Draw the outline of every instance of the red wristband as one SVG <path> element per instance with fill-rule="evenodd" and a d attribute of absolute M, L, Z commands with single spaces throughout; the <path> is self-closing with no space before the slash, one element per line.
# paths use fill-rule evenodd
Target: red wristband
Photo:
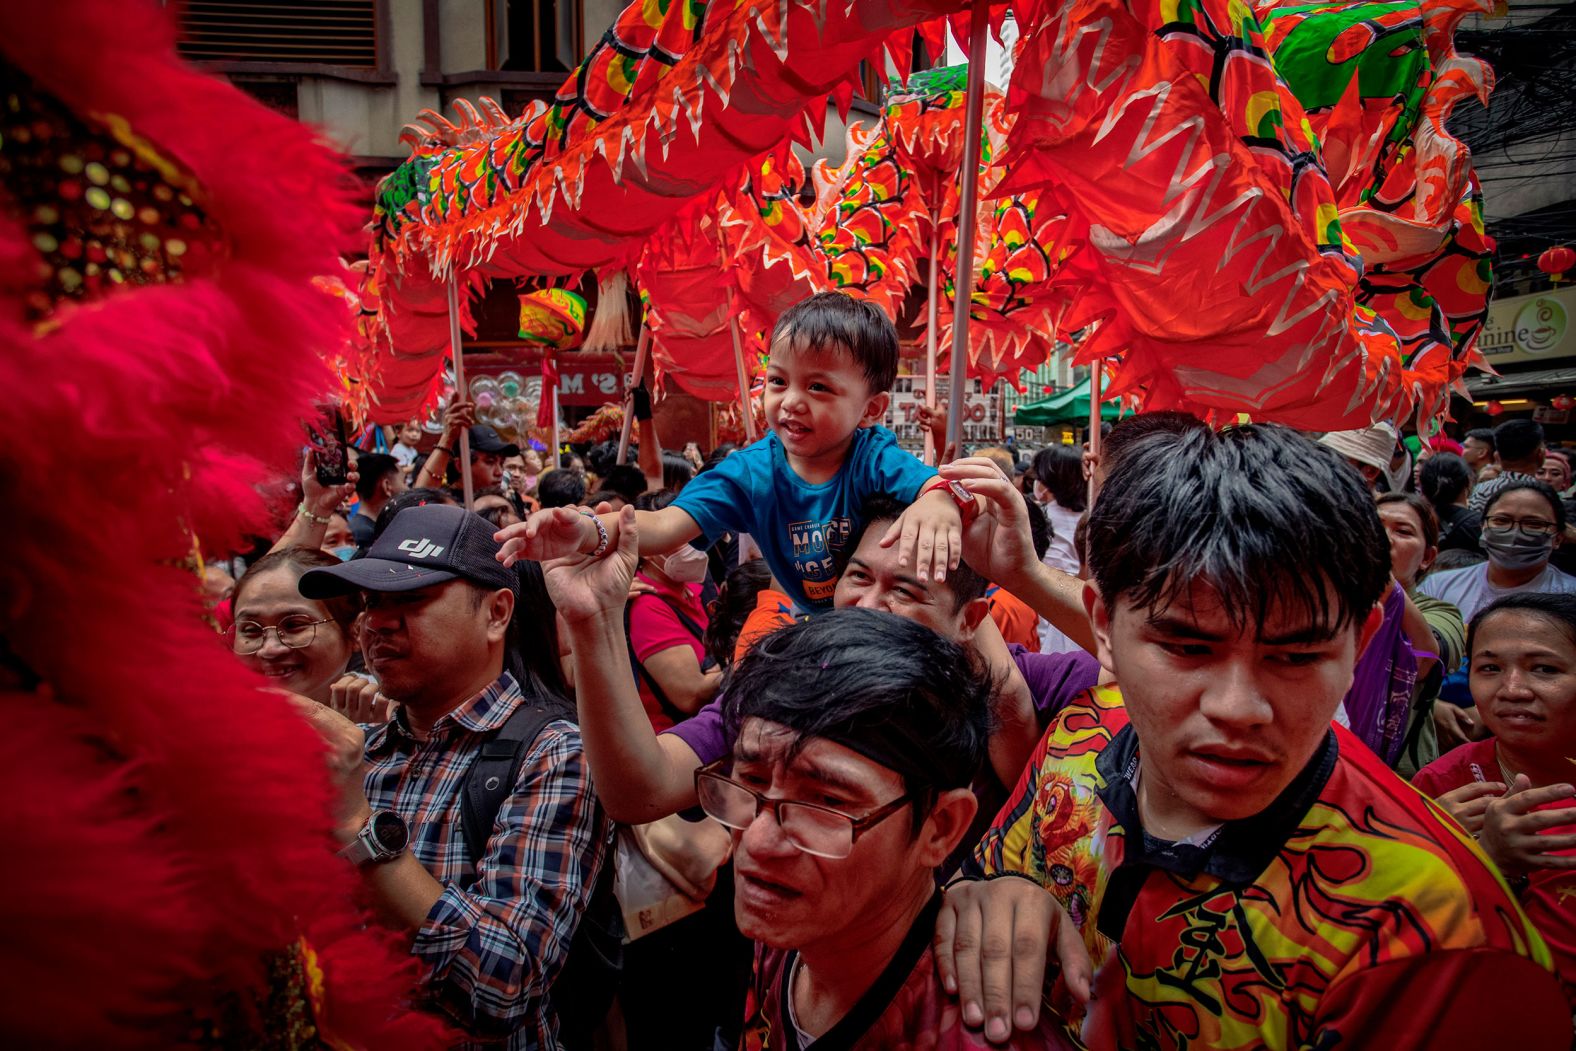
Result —
<path fill-rule="evenodd" d="M 980 510 L 975 496 L 959 483 L 937 476 L 921 490 L 921 496 L 933 491 L 945 491 L 952 499 L 958 508 L 963 526 L 967 527 L 978 515 Z"/>

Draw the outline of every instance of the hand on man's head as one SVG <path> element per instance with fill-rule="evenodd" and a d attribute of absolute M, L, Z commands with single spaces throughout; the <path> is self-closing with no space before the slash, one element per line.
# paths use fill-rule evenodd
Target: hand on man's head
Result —
<path fill-rule="evenodd" d="M 942 477 L 959 483 L 981 501 L 981 512 L 962 528 L 963 560 L 985 579 L 1007 587 L 1038 563 L 1023 495 L 995 462 L 987 457 L 968 457 L 942 466 L 939 471 Z"/>

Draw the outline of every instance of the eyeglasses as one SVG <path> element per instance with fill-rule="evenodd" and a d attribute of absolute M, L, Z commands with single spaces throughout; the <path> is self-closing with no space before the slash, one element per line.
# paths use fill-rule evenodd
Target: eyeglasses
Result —
<path fill-rule="evenodd" d="M 285 617 L 277 626 L 266 626 L 250 621 L 239 621 L 224 633 L 235 653 L 245 655 L 256 653 L 265 645 L 268 632 L 273 631 L 281 645 L 290 648 L 305 648 L 313 642 L 317 625 L 329 622 L 332 618 L 313 620 L 303 615 Z"/>
<path fill-rule="evenodd" d="M 1508 515 L 1496 514 L 1485 517 L 1484 522 L 1486 526 L 1497 529 L 1509 529 L 1514 528 L 1529 536 L 1539 537 L 1552 535 L 1557 528 L 1555 523 L 1540 519 L 1517 519 Z"/>
<path fill-rule="evenodd" d="M 742 831 L 750 827 L 763 808 L 771 811 L 788 841 L 805 853 L 830 859 L 841 859 L 849 856 L 858 837 L 908 804 L 913 795 L 907 794 L 862 817 L 855 817 L 824 806 L 789 800 L 769 798 L 726 776 L 721 771 L 726 758 L 698 769 L 695 775 L 696 794 L 701 807 L 706 814 L 728 828 Z"/>

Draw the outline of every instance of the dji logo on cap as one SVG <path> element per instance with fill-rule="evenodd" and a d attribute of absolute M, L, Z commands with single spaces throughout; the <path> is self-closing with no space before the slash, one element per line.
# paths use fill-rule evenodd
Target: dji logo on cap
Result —
<path fill-rule="evenodd" d="M 444 550 L 443 546 L 435 545 L 426 537 L 419 540 L 406 540 L 399 543 L 399 550 L 409 553 L 415 558 L 420 559 L 437 556 Z"/>

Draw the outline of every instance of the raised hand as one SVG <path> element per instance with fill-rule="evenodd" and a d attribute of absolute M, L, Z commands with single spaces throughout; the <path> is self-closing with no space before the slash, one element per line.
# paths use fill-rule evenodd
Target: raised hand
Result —
<path fill-rule="evenodd" d="M 346 482 L 336 486 L 324 486 L 317 478 L 314 459 L 310 451 L 304 455 L 300 481 L 303 498 L 302 502 L 306 510 L 320 517 L 325 517 L 338 511 L 345 502 L 353 497 L 360 476 L 354 462 L 348 464 Z"/>
<path fill-rule="evenodd" d="M 1535 869 L 1576 869 L 1576 856 L 1564 856 L 1556 852 L 1576 849 L 1576 834 L 1548 835 L 1545 830 L 1565 825 L 1576 825 L 1576 806 L 1537 810 L 1544 804 L 1576 798 L 1576 790 L 1569 783 L 1533 788 L 1527 775 L 1518 774 L 1507 792 L 1486 806 L 1479 842 L 1484 850 L 1504 872 L 1510 875 L 1524 875 Z"/>
<path fill-rule="evenodd" d="M 439 445 L 451 449 L 456 448 L 460 434 L 475 423 L 475 403 L 457 397 L 446 407 L 443 418 L 443 429 Z"/>
<path fill-rule="evenodd" d="M 493 535 L 502 546 L 496 558 L 507 567 L 522 559 L 544 562 L 594 550 L 600 539 L 600 533 L 589 517 L 575 509 L 562 507 L 541 510 L 533 513 L 523 522 L 508 526 Z"/>
<path fill-rule="evenodd" d="M 389 719 L 393 703 L 379 691 L 377 682 L 358 675 L 346 674 L 331 685 L 328 706 L 351 722 L 358 724 L 373 724 L 385 722 Z"/>
<path fill-rule="evenodd" d="M 559 614 L 570 626 L 599 617 L 621 617 L 623 609 L 630 597 L 631 586 L 639 559 L 639 544 L 635 508 L 626 505 L 621 511 L 611 530 L 608 550 L 596 558 L 575 550 L 563 556 L 543 560 L 544 580 Z"/>
<path fill-rule="evenodd" d="M 1039 561 L 1034 549 L 1027 511 L 1023 495 L 995 462 L 986 457 L 971 457 L 945 464 L 938 470 L 942 477 L 959 483 L 981 500 L 981 513 L 965 526 L 962 533 L 963 559 L 980 575 L 1011 590 L 1011 584 Z"/>

